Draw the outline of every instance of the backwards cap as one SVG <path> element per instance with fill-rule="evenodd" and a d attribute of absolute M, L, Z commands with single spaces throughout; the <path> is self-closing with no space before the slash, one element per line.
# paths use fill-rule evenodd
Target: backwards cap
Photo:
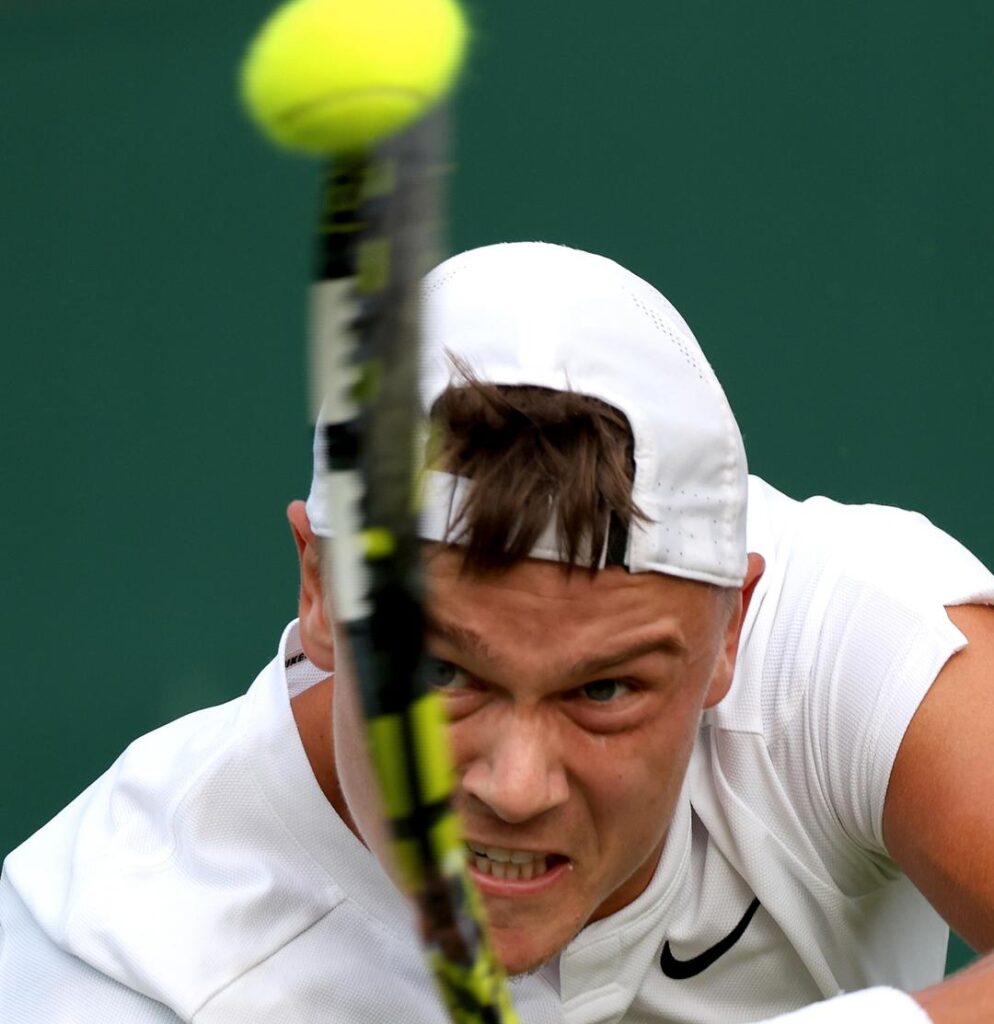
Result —
<path fill-rule="evenodd" d="M 421 396 L 426 413 L 449 385 L 459 383 L 450 356 L 456 356 L 477 379 L 500 385 L 531 385 L 593 396 L 623 412 L 634 437 L 633 499 L 648 521 L 632 521 L 622 562 L 632 572 L 654 571 L 724 586 L 740 586 L 745 578 L 747 467 L 741 435 L 724 394 L 693 333 L 675 308 L 645 281 L 606 258 L 546 243 L 511 243 L 476 249 L 451 258 L 424 279 Z M 447 540 L 469 482 L 440 473 L 430 473 L 420 532 L 429 540 Z M 328 536 L 322 474 L 317 470 L 307 508 L 316 534 Z M 557 561 L 560 556 L 551 524 L 531 555 Z"/>

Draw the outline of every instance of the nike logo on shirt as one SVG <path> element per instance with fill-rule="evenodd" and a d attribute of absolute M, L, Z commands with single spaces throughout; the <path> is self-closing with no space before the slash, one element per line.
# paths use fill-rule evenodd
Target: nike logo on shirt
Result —
<path fill-rule="evenodd" d="M 668 939 L 664 945 L 660 958 L 660 965 L 664 975 L 675 980 L 682 980 L 698 975 L 709 967 L 732 948 L 743 935 L 760 905 L 759 899 L 755 898 L 733 930 L 725 937 L 705 951 L 687 960 L 679 960 L 673 955 Z"/>

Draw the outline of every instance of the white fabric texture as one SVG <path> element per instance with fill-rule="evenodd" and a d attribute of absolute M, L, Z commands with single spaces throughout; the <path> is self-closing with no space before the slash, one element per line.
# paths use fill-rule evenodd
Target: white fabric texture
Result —
<path fill-rule="evenodd" d="M 936 674 L 965 641 L 944 613 L 943 605 L 994 600 L 994 577 L 958 544 L 917 516 L 891 509 L 841 506 L 823 499 L 795 503 L 756 479 L 752 480 L 749 547 L 768 559 L 745 624 L 740 659 L 729 695 L 704 718 L 662 859 L 647 890 L 625 909 L 584 929 L 548 970 L 515 981 L 513 994 L 524 1024 L 713 1024 L 760 1020 L 874 984 L 914 990 L 941 979 L 948 929 L 888 858 L 879 825 L 891 764 L 904 730 Z M 288 700 L 320 677 L 302 656 L 292 623 L 275 658 L 242 699 L 183 718 L 135 742 L 103 777 L 7 859 L 0 889 L 0 1024 L 113 1023 L 272 1024 L 444 1022 L 407 907 L 374 860 L 336 816 L 316 783 L 296 731 Z M 663 969 L 666 956 L 685 963 L 720 942 L 748 918 L 738 942 L 706 968 L 682 979 Z"/>
<path fill-rule="evenodd" d="M 741 435 L 723 391 L 689 326 L 666 298 L 646 282 L 609 259 L 562 246 L 539 243 L 510 243 L 483 247 L 455 256 L 434 269 L 424 280 L 420 396 L 426 413 L 457 374 L 448 356 L 455 354 L 482 380 L 496 384 L 522 384 L 576 392 L 601 399 L 625 414 L 633 432 L 635 465 L 633 499 L 652 522 L 632 524 L 623 563 L 633 572 L 657 571 L 720 585 L 740 585 L 745 573 L 747 466 Z M 331 537 L 334 517 L 329 514 L 343 481 L 325 465 L 322 431 L 315 432 L 314 473 L 307 509 L 313 531 L 320 536 Z M 532 553 L 537 557 L 550 557 L 549 545 Z"/>
<path fill-rule="evenodd" d="M 180 1024 L 180 1018 L 166 1007 L 111 979 L 105 974 L 54 944 L 31 916 L 5 876 L 0 876 L 0 1020 L 6 1024 L 41 1024 Z"/>

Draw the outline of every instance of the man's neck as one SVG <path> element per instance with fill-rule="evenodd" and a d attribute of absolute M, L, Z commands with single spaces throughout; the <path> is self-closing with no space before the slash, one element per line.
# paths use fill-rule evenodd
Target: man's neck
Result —
<path fill-rule="evenodd" d="M 361 840 L 359 832 L 348 809 L 340 784 L 335 766 L 332 721 L 332 697 L 334 682 L 333 677 L 328 677 L 299 694 L 291 700 L 291 708 L 298 732 L 313 773 L 323 793 L 337 814 L 350 830 Z"/>

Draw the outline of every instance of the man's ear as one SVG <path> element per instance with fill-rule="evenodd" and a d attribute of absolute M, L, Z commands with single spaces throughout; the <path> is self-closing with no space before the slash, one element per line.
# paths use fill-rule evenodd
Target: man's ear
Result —
<path fill-rule="evenodd" d="M 744 620 L 757 584 L 765 571 L 766 565 L 764 557 L 757 553 L 749 553 L 746 578 L 743 584 L 742 593 L 742 619 Z"/>
<path fill-rule="evenodd" d="M 332 673 L 335 664 L 333 632 L 326 613 L 320 566 L 320 540 L 312 532 L 304 501 L 297 500 L 291 503 L 286 511 L 298 553 L 300 568 L 299 614 L 300 637 L 304 652 L 313 665 Z"/>
<path fill-rule="evenodd" d="M 742 628 L 755 588 L 765 569 L 765 560 L 760 554 L 750 553 L 748 557 L 747 572 L 741 590 L 734 593 L 734 603 L 728 616 L 723 639 L 723 649 L 705 700 L 705 707 L 710 707 L 716 704 L 727 694 L 732 682 Z"/>

